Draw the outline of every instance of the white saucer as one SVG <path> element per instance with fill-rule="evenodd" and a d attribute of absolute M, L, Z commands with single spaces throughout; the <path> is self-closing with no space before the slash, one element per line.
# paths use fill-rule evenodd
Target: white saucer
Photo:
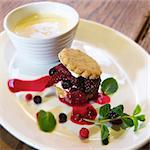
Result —
<path fill-rule="evenodd" d="M 38 149 L 47 150 L 70 150 L 79 149 L 77 150 L 106 149 L 104 150 L 110 149 L 114 150 L 119 149 L 130 149 L 137 148 L 146 142 L 150 137 L 148 133 L 150 128 L 149 119 L 149 108 L 150 96 L 148 92 L 148 78 L 150 75 L 148 71 L 149 60 L 149 56 L 142 48 L 126 37 L 118 32 L 102 25 L 92 22 L 84 20 L 81 20 L 77 32 L 75 39 L 73 43 L 72 47 L 83 49 L 86 53 L 93 57 L 102 67 L 103 72 L 102 79 L 108 76 L 112 76 L 117 78 L 120 87 L 117 93 L 113 95 L 111 103 L 113 106 L 121 104 L 125 105 L 125 112 L 131 113 L 135 105 L 138 103 L 142 106 L 143 112 L 146 116 L 146 121 L 138 132 L 134 133 L 133 129 L 129 129 L 123 133 L 116 136 L 115 135 L 110 137 L 110 143 L 106 146 L 102 146 L 100 139 L 100 131 L 94 134 L 92 129 L 90 129 L 92 134 L 88 141 L 84 142 L 80 140 L 76 132 L 80 126 L 69 123 L 64 127 L 59 125 L 53 133 L 45 133 L 40 131 L 35 120 L 35 116 L 34 114 L 39 108 L 35 107 L 32 112 L 33 107 L 31 106 L 23 108 L 16 96 L 9 91 L 7 87 L 7 82 L 9 78 L 9 69 L 10 63 L 14 57 L 15 51 L 8 38 L 5 32 L 1 33 L 0 38 L 0 107 L 0 123 L 11 133 L 19 139 L 28 144 Z M 42 108 L 49 109 L 46 102 L 45 105 L 41 106 Z"/>

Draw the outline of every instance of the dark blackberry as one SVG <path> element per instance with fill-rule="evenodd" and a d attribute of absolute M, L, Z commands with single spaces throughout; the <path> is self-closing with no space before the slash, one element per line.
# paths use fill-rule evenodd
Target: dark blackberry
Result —
<path fill-rule="evenodd" d="M 84 87 L 85 84 L 84 82 L 85 80 L 86 79 L 81 76 L 77 78 L 77 84 L 76 85 L 78 89 L 84 92 L 85 90 L 85 85 Z"/>
<path fill-rule="evenodd" d="M 63 85 L 61 86 L 65 89 L 68 89 L 72 87 L 72 84 L 70 80 L 63 80 L 61 84 Z"/>
<path fill-rule="evenodd" d="M 50 76 L 54 75 L 57 71 L 55 68 L 52 68 L 49 70 L 49 74 Z"/>
<path fill-rule="evenodd" d="M 110 121 L 110 122 L 115 125 L 117 125 L 122 124 L 122 120 L 120 119 L 116 119 L 118 120 Z"/>
<path fill-rule="evenodd" d="M 63 123 L 67 121 L 67 115 L 64 113 L 60 113 L 59 116 L 59 123 Z"/>
<path fill-rule="evenodd" d="M 108 113 L 108 117 L 109 119 L 113 119 L 119 116 L 115 113 L 116 112 L 110 111 L 109 115 Z"/>
<path fill-rule="evenodd" d="M 43 101 L 42 100 L 41 96 L 34 96 L 33 101 L 35 102 L 33 103 L 39 104 Z"/>

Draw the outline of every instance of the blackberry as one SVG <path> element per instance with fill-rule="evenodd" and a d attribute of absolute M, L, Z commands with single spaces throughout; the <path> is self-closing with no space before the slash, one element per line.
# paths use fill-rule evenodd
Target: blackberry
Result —
<path fill-rule="evenodd" d="M 43 101 L 42 100 L 41 96 L 34 96 L 33 101 L 35 102 L 33 103 L 39 104 Z"/>
<path fill-rule="evenodd" d="M 94 93 L 96 90 L 97 92 L 100 84 L 100 78 L 97 79 L 86 79 L 85 82 L 85 86 L 84 84 L 85 88 L 85 93 Z"/>
<path fill-rule="evenodd" d="M 84 92 L 85 90 L 85 85 L 84 87 L 85 83 L 84 85 L 85 78 L 84 78 L 81 76 L 77 78 L 77 84 L 76 85 L 78 89 Z"/>
<path fill-rule="evenodd" d="M 109 115 L 108 113 L 108 117 L 109 119 L 113 119 L 119 116 L 115 113 L 116 112 L 110 111 Z"/>
<path fill-rule="evenodd" d="M 68 89 L 72 87 L 72 84 L 70 80 L 63 80 L 61 84 L 63 85 L 61 86 L 65 89 Z"/>
<path fill-rule="evenodd" d="M 59 116 L 59 123 L 63 123 L 67 121 L 67 115 L 64 113 L 60 113 Z"/>
<path fill-rule="evenodd" d="M 117 125 L 122 124 L 122 120 L 120 119 L 116 119 L 118 120 L 110 121 L 110 122 L 115 125 Z"/>
<path fill-rule="evenodd" d="M 52 68 L 49 70 L 49 74 L 50 76 L 54 75 L 57 71 L 55 68 Z"/>

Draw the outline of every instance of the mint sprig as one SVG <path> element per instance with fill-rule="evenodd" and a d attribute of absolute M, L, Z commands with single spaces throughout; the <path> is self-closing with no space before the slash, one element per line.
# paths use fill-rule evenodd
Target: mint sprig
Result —
<path fill-rule="evenodd" d="M 45 132 L 52 132 L 54 129 L 56 125 L 56 121 L 54 116 L 51 112 L 47 112 L 43 110 L 40 110 L 38 113 L 37 118 L 38 124 L 40 129 Z"/>
<path fill-rule="evenodd" d="M 134 127 L 134 131 L 137 131 L 139 126 L 140 122 L 144 122 L 145 120 L 145 115 L 141 114 L 140 114 L 142 110 L 140 106 L 141 105 L 137 105 L 134 110 L 132 114 L 133 115 L 128 115 L 128 114 L 124 112 L 124 107 L 123 105 L 119 105 L 113 108 L 111 108 L 110 104 L 106 104 L 99 108 L 99 115 L 98 119 L 94 120 L 84 119 L 85 121 L 94 123 L 95 125 L 99 125 L 101 128 L 101 139 L 103 144 L 105 145 L 109 143 L 109 130 L 110 126 L 107 125 L 108 122 L 111 123 L 115 122 L 113 121 L 121 120 L 122 122 L 120 126 L 123 130 L 124 129 L 135 126 Z"/>
<path fill-rule="evenodd" d="M 111 95 L 116 92 L 118 88 L 118 84 L 117 81 L 113 78 L 108 78 L 106 79 L 102 82 L 101 87 L 102 92 L 106 95 Z"/>
<path fill-rule="evenodd" d="M 109 133 L 109 129 L 108 128 L 105 124 L 101 124 L 101 135 L 102 143 L 105 145 L 109 144 L 108 143 Z"/>

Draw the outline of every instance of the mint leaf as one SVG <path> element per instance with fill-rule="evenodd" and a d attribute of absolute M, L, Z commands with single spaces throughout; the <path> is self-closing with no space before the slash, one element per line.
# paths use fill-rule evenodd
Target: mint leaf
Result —
<path fill-rule="evenodd" d="M 136 116 L 137 120 L 144 122 L 145 120 L 145 115 L 138 115 L 140 116 Z"/>
<path fill-rule="evenodd" d="M 124 110 L 124 106 L 122 105 L 118 105 L 117 107 L 113 107 L 111 111 L 117 114 L 117 115 L 122 116 L 124 115 L 123 110 Z"/>
<path fill-rule="evenodd" d="M 107 118 L 108 114 L 109 113 L 111 108 L 110 104 L 107 104 L 103 105 L 101 108 L 100 106 L 99 113 L 100 117 L 103 118 Z"/>
<path fill-rule="evenodd" d="M 122 121 L 127 125 L 125 126 L 130 127 L 134 126 L 133 120 L 129 118 L 122 118 Z"/>
<path fill-rule="evenodd" d="M 101 89 L 104 94 L 109 95 L 110 95 L 116 92 L 118 88 L 118 84 L 116 80 L 113 78 L 108 78 L 106 79 L 102 82 Z"/>
<path fill-rule="evenodd" d="M 102 124 L 101 125 L 101 137 L 102 141 L 108 138 L 109 136 L 109 131 L 106 125 Z"/>
<path fill-rule="evenodd" d="M 47 112 L 43 110 L 40 110 L 38 113 L 38 117 L 37 118 L 38 124 L 41 130 L 45 132 L 49 132 L 53 131 L 56 125 L 56 121 L 53 114 L 51 112 Z"/>
<path fill-rule="evenodd" d="M 138 125 L 138 119 L 137 118 L 133 116 L 132 118 L 134 125 L 134 131 L 137 131 Z"/>
<path fill-rule="evenodd" d="M 140 105 L 137 105 L 134 110 L 133 113 L 133 115 L 136 115 L 140 113 L 141 112 L 141 108 Z"/>

